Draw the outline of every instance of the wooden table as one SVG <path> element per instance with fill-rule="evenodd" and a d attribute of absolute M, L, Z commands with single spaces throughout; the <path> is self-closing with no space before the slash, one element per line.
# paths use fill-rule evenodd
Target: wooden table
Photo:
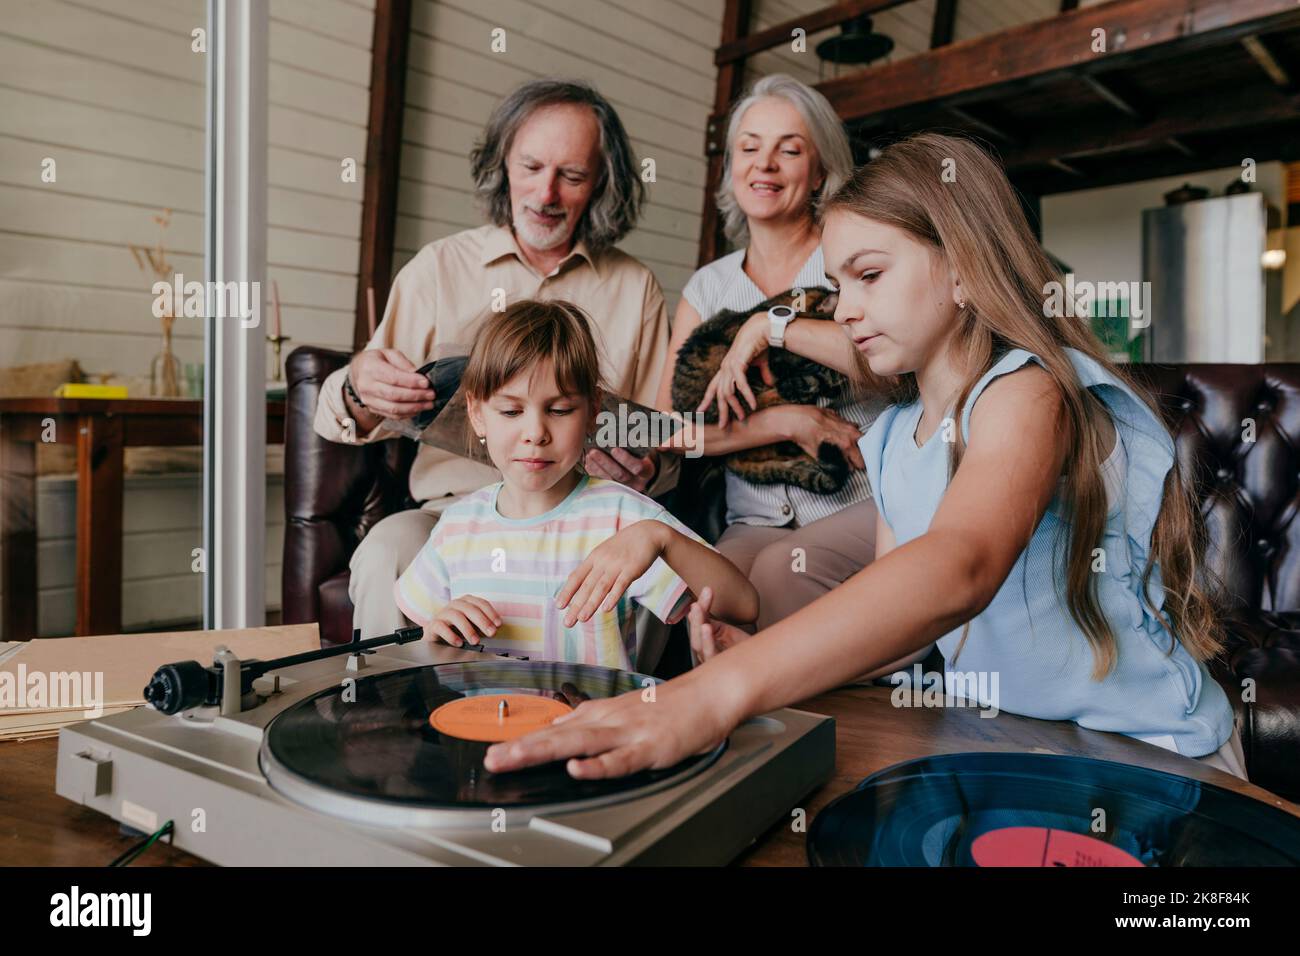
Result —
<path fill-rule="evenodd" d="M 203 401 L 188 399 L 69 399 L 51 398 L 0 398 L 0 575 L 3 579 L 3 635 L 6 640 L 28 640 L 37 636 L 37 549 L 35 447 L 41 441 L 77 442 L 76 636 L 121 632 L 124 448 L 142 446 L 194 446 L 203 444 Z M 284 401 L 267 402 L 267 441 L 273 445 L 284 442 Z"/>
<path fill-rule="evenodd" d="M 1060 754 L 1089 756 L 1174 772 L 1252 796 L 1300 817 L 1300 809 L 1260 788 L 1186 758 L 1120 735 L 1083 730 L 1071 723 L 1042 721 L 1002 713 L 995 718 L 981 718 L 975 709 L 897 709 L 890 704 L 891 687 L 844 688 L 807 701 L 802 707 L 837 718 L 837 760 L 834 778 L 802 802 L 809 825 L 820 809 L 874 772 L 901 761 L 934 754 L 979 751 L 1048 751 Z M 136 840 L 120 835 L 115 820 L 54 795 L 57 743 L 56 739 L 0 745 L 0 866 L 27 865 L 97 866 L 113 859 Z M 806 866 L 805 833 L 794 833 L 787 819 L 763 834 L 738 862 L 750 866 Z M 207 865 L 189 854 L 157 844 L 134 865 Z"/>

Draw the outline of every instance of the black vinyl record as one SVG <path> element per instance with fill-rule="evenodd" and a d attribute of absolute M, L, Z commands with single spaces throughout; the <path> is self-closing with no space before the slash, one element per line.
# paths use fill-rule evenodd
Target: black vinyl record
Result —
<path fill-rule="evenodd" d="M 812 865 L 833 866 L 1133 865 L 1152 866 L 1300 866 L 1300 818 L 1248 796 L 1185 777 L 1139 767 L 1081 757 L 1020 753 L 967 753 L 924 758 L 895 765 L 866 778 L 857 788 L 833 801 L 816 816 L 806 841 Z"/>
<path fill-rule="evenodd" d="M 432 408 L 417 414 L 413 420 L 416 427 L 422 430 L 432 423 L 459 388 L 461 380 L 468 363 L 468 355 L 448 357 L 426 363 L 416 371 L 427 378 L 434 393 L 434 403 Z"/>
<path fill-rule="evenodd" d="M 323 810 L 379 824 L 420 822 L 418 817 L 385 815 L 384 808 L 458 810 L 538 807 L 617 799 L 672 781 L 705 766 L 716 754 L 692 758 L 671 769 L 606 780 L 573 780 L 560 762 L 503 774 L 488 773 L 482 762 L 489 743 L 442 734 L 429 723 L 431 713 L 448 702 L 479 695 L 536 695 L 575 706 L 584 700 L 643 690 L 650 678 L 607 668 L 563 663 L 488 660 L 404 669 L 357 678 L 354 685 L 329 688 L 295 705 L 272 720 L 263 742 L 262 767 L 274 789 Z"/>

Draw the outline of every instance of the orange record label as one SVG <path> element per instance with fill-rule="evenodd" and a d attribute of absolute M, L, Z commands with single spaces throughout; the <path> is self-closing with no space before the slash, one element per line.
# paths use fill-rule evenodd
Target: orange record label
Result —
<path fill-rule="evenodd" d="M 556 699 L 532 695 L 502 694 L 476 696 L 454 700 L 434 709 L 429 718 L 431 726 L 440 733 L 466 740 L 492 742 L 503 741 L 526 735 L 548 725 L 558 717 L 570 712 L 572 708 Z"/>

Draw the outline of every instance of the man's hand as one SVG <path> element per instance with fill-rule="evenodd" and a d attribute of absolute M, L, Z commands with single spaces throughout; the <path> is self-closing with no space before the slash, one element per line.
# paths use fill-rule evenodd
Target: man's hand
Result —
<path fill-rule="evenodd" d="M 419 374 L 409 359 L 396 349 L 366 349 L 354 356 L 349 367 L 349 376 L 353 387 L 365 404 L 365 409 L 356 409 L 349 400 L 349 408 L 363 430 L 368 431 L 383 417 L 399 419 L 408 418 L 433 407 L 434 394 L 425 376 Z"/>
<path fill-rule="evenodd" d="M 647 457 L 639 458 L 624 449 L 615 447 L 611 449 L 612 455 L 599 448 L 588 449 L 584 461 L 584 467 L 587 473 L 595 477 L 604 478 L 620 482 L 636 491 L 644 493 L 647 487 L 652 483 L 657 472 L 657 463 L 658 452 L 653 451 Z"/>

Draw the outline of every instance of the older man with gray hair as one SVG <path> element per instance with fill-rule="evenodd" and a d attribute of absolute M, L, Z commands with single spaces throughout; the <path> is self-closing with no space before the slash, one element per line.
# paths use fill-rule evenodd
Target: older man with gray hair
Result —
<path fill-rule="evenodd" d="M 377 428 L 383 418 L 408 418 L 432 407 L 434 394 L 416 367 L 437 354 L 467 347 L 477 324 L 514 300 L 559 298 L 575 302 L 591 316 L 605 384 L 616 393 L 653 407 L 658 376 L 668 354 L 669 324 L 662 290 L 650 269 L 613 246 L 633 228 L 646 198 L 625 128 L 610 104 L 586 83 L 544 79 L 524 84 L 499 103 L 470 159 L 475 186 L 491 223 L 428 243 L 395 277 L 383 319 L 365 349 L 323 383 L 315 420 L 315 431 L 328 440 L 366 442 L 392 435 Z M 389 515 L 368 533 L 352 556 L 349 592 L 355 607 L 354 623 L 366 638 L 386 633 L 406 623 L 393 599 L 393 585 L 428 537 L 441 511 L 458 497 L 501 478 L 488 466 L 421 444 L 410 473 L 410 493 L 422 508 Z M 584 464 L 589 472 L 655 495 L 676 482 L 675 456 L 638 458 L 616 448 L 612 454 L 590 450 Z"/>

